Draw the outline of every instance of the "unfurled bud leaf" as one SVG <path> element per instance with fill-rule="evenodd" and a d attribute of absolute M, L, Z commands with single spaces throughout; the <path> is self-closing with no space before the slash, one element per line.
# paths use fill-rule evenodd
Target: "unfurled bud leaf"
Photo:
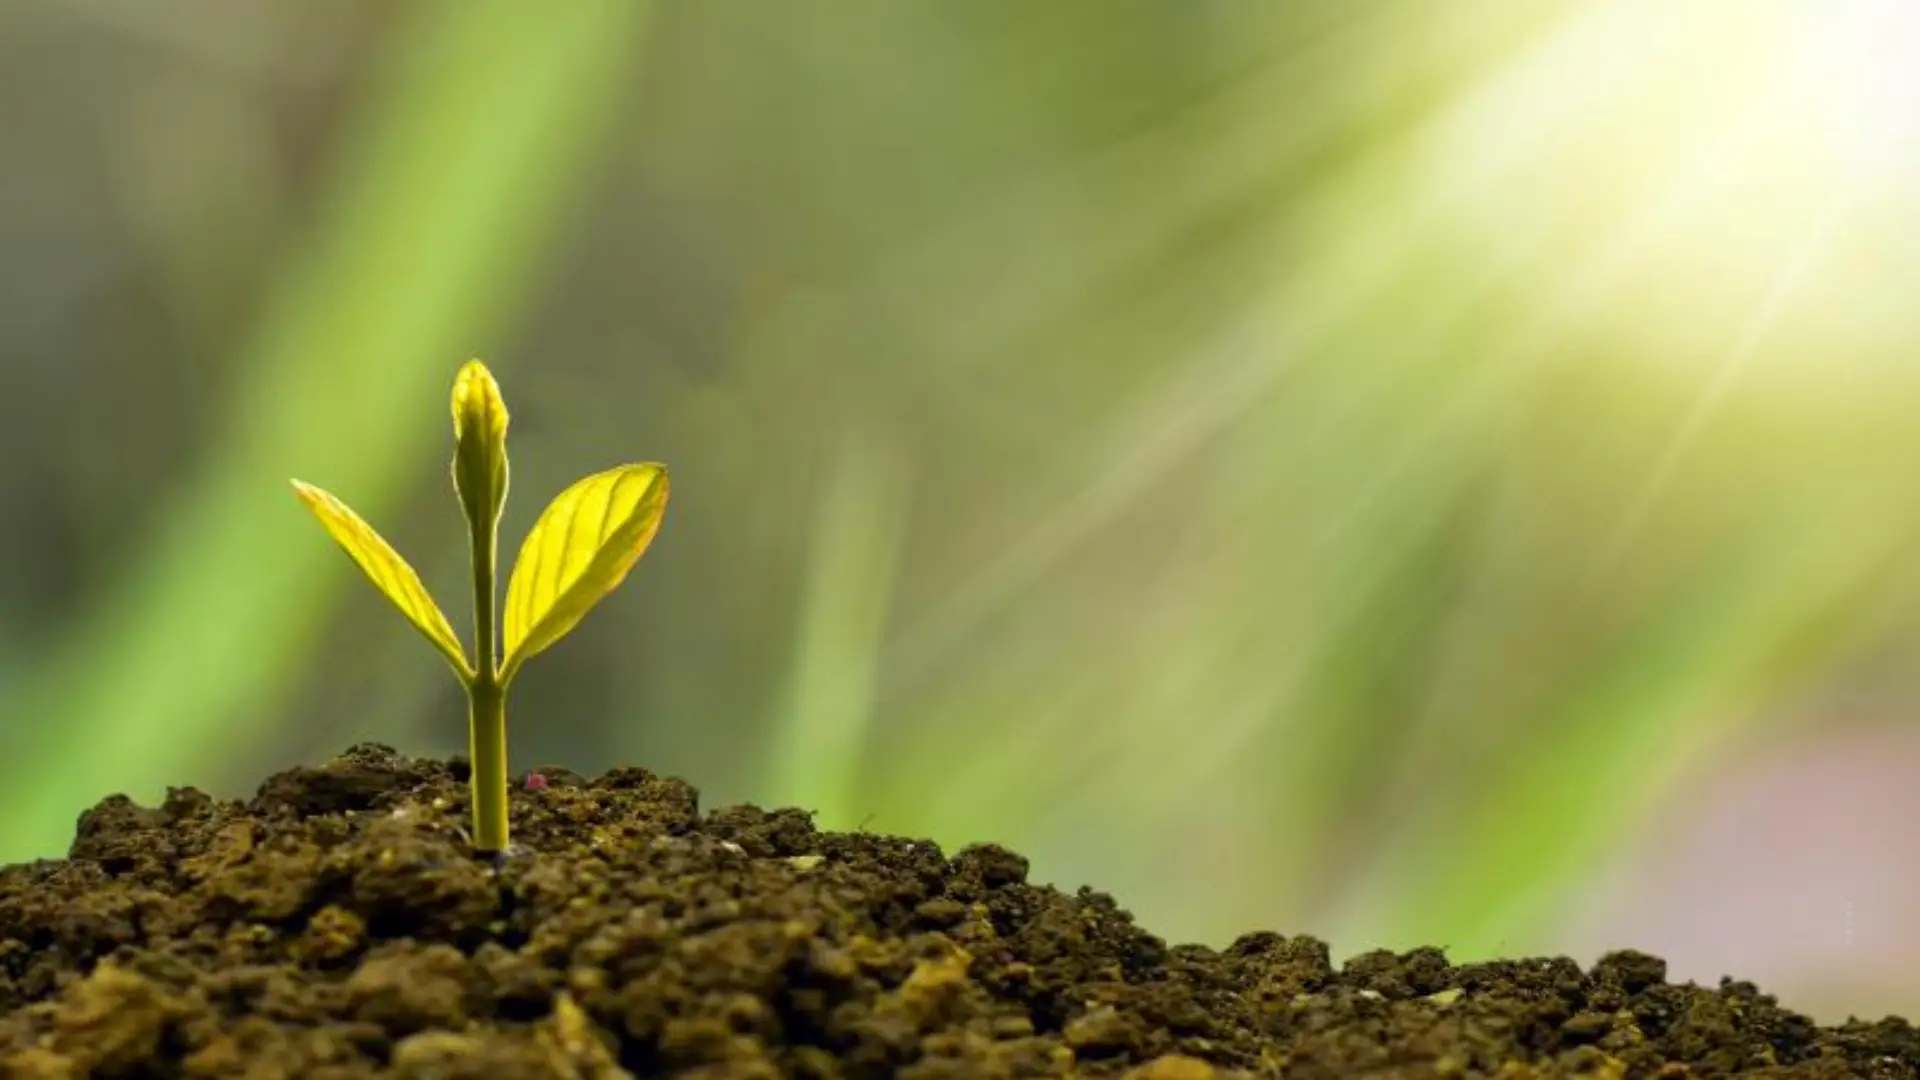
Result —
<path fill-rule="evenodd" d="M 456 452 L 453 464 L 454 483 L 470 523 L 477 530 L 490 531 L 498 521 L 508 491 L 509 473 L 506 446 L 509 416 L 498 385 L 488 369 L 479 360 L 470 361 L 458 372 L 453 389 L 451 405 L 456 439 Z"/>
<path fill-rule="evenodd" d="M 650 463 L 623 466 L 579 481 L 556 498 L 542 514 L 523 544 L 508 590 L 504 623 L 507 658 L 502 670 L 502 682 L 510 681 L 524 660 L 543 651 L 569 632 L 593 606 L 618 586 L 649 545 L 661 524 L 670 489 L 666 467 Z"/>
<path fill-rule="evenodd" d="M 448 660 L 463 680 L 470 680 L 474 673 L 448 620 L 427 591 L 414 569 L 367 523 L 332 494 L 297 480 L 291 482 L 300 499 L 375 585 Z"/>

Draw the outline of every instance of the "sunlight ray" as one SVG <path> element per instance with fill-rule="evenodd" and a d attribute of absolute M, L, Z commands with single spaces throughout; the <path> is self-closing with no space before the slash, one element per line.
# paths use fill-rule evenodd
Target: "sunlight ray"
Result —
<path fill-rule="evenodd" d="M 1459 186 L 1422 191 L 1404 219 L 1372 222 L 1336 240 L 1318 272 L 1296 281 L 1291 274 L 1298 253 L 1277 253 L 1269 269 L 1275 300 L 1254 310 L 1195 355 L 1188 370 L 1155 391 L 1105 439 L 1115 464 L 1052 514 L 1034 524 L 902 632 L 887 674 L 888 690 L 901 691 L 932 669 L 957 641 L 1102 526 L 1132 505 L 1168 472 L 1258 405 L 1299 357 L 1321 347 L 1342 321 L 1363 310 L 1401 279 L 1405 253 L 1450 220 L 1450 208 L 1466 193 Z M 1516 68 L 1531 62 L 1577 20 L 1569 17 L 1533 30 L 1528 44 L 1472 81 L 1410 131 L 1325 181 L 1330 191 L 1459 122 Z M 1253 119 L 1265 114 L 1242 88 L 1192 110 L 1182 124 L 1262 129 Z M 1212 175 L 1169 225 L 1192 226 L 1192 218 L 1233 195 Z M 1149 131 L 1117 161 L 1102 160 L 1102 165 L 1125 166 L 1137 152 L 1178 142 L 1181 124 Z M 1241 162 L 1230 178 L 1242 181 L 1272 167 L 1273 148 L 1256 140 L 1242 152 L 1270 155 L 1264 163 Z M 1463 309 L 1483 294 L 1468 288 L 1456 303 Z M 1128 261 L 1147 253 L 1126 251 Z"/>
<path fill-rule="evenodd" d="M 1670 437 L 1632 502 L 1604 543 L 1587 577 L 1589 586 L 1615 571 L 1643 532 L 1650 517 L 1667 490 L 1678 467 L 1749 364 L 1753 356 L 1807 276 L 1808 268 L 1830 241 L 1849 207 L 1844 197 L 1829 199 L 1810 223 L 1805 238 L 1792 255 L 1777 268 L 1768 289 Z"/>

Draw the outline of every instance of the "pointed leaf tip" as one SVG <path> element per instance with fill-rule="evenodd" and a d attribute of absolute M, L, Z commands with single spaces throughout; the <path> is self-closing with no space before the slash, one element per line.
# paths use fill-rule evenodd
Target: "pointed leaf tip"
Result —
<path fill-rule="evenodd" d="M 413 568 L 374 529 L 335 496 L 314 486 L 295 479 L 292 484 L 298 497 L 380 591 L 385 595 L 449 662 L 464 681 L 474 676 L 458 639 L 444 613 L 433 600 Z"/>
<path fill-rule="evenodd" d="M 498 382 L 482 361 L 474 358 L 462 366 L 456 375 L 451 402 L 456 438 L 462 438 L 470 426 L 492 438 L 504 438 L 510 420 Z"/>
<path fill-rule="evenodd" d="M 670 490 L 667 468 L 655 462 L 622 466 L 580 480 L 557 497 L 542 514 L 524 542 L 509 584 L 504 621 L 507 658 L 502 670 L 503 680 L 510 680 L 525 660 L 551 646 L 574 628 L 587 612 L 621 583 L 649 545 L 660 527 Z"/>

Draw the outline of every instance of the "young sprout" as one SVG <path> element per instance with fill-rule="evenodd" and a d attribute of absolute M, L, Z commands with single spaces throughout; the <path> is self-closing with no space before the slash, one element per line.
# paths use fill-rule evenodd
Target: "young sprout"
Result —
<path fill-rule="evenodd" d="M 372 527 L 333 495 L 295 479 L 294 491 L 371 580 L 446 659 L 469 694 L 471 793 L 475 846 L 482 851 L 503 851 L 509 844 L 505 707 L 508 692 L 523 663 L 569 633 L 592 607 L 619 585 L 659 531 L 669 493 L 668 470 L 658 463 L 628 464 L 576 481 L 546 508 L 524 541 L 509 584 L 504 615 L 504 658 L 497 652 L 495 606 L 498 523 L 510 483 L 505 442 L 509 418 L 497 383 L 484 365 L 475 359 L 458 372 L 451 397 L 456 449 L 451 472 L 469 527 L 473 576 L 476 648 L 471 659 L 414 570 Z"/>

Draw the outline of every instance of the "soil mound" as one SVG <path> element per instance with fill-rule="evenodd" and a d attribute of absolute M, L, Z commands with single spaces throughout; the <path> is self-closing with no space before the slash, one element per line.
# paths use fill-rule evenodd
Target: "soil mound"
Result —
<path fill-rule="evenodd" d="M 1632 952 L 1610 955 L 1586 972 L 1566 958 L 1451 966 L 1438 950 L 1363 955 L 1337 970 L 1314 939 L 1250 933 L 1223 950 L 1163 944 L 1102 893 L 1030 885 L 1022 857 L 990 844 L 947 855 L 925 840 L 815 831 L 806 812 L 733 807 L 702 814 L 690 785 L 629 767 L 589 780 L 555 768 L 514 791 L 515 836 L 528 850 L 497 860 L 476 856 L 466 840 L 465 768 L 363 744 L 322 767 L 277 774 L 246 804 L 176 788 L 158 809 L 111 797 L 83 815 L 69 858 L 0 869 L 0 1076 L 30 1080 L 83 1077 L 403 1078 L 844 1077 L 974 1078 L 1088 1075 L 1180 1080 L 1242 1075 L 1299 1077 L 1920 1077 L 1920 1035 L 1900 1019 L 1822 1029 L 1744 983 L 1670 986 L 1661 960 Z"/>

